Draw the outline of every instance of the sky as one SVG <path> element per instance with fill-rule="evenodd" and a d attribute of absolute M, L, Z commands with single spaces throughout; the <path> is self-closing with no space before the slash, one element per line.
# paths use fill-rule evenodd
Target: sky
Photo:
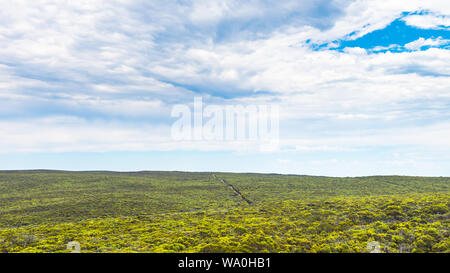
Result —
<path fill-rule="evenodd" d="M 365 1 L 353 0 L 280 1 L 186 0 L 138 0 L 20 1 L 0 0 L 0 169 L 112 170 L 116 171 L 155 170 L 254 172 L 340 176 L 395 175 L 450 176 L 450 2 L 430 0 Z M 171 128 L 176 119 L 170 113 L 175 105 L 191 105 L 196 97 L 201 97 L 205 105 L 279 105 L 279 146 L 275 150 L 263 151 L 250 145 L 236 145 L 230 142 L 178 141 L 171 138 Z"/>

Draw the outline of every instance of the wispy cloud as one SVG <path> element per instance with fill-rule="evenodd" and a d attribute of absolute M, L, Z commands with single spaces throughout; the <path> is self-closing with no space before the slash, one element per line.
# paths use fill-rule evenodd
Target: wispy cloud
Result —
<path fill-rule="evenodd" d="M 450 27 L 450 16 L 446 15 L 435 14 L 431 13 L 427 13 L 427 14 L 416 15 L 412 15 L 408 16 L 403 19 L 408 25 L 425 29 L 445 29 Z"/>

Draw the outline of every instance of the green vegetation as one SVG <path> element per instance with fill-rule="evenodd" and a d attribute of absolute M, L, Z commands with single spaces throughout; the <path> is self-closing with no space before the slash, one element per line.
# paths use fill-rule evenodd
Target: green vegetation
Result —
<path fill-rule="evenodd" d="M 368 252 L 367 243 L 377 241 L 382 252 L 450 252 L 449 226 L 450 222 L 450 178 L 437 178 L 387 176 L 344 178 L 257 174 L 158 172 L 115 173 L 111 172 L 8 171 L 0 172 L 0 252 L 70 252 L 66 248 L 67 242 L 76 241 L 80 243 L 82 252 Z"/>

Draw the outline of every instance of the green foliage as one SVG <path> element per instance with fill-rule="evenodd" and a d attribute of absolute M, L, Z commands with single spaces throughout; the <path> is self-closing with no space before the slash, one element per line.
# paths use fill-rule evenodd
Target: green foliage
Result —
<path fill-rule="evenodd" d="M 81 173 L 36 171 L 32 172 L 0 172 L 0 252 L 71 252 L 65 248 L 69 241 L 80 242 L 82 252 L 318 252 L 368 252 L 367 246 L 370 241 L 378 241 L 383 252 L 450 252 L 449 226 L 450 222 L 450 195 L 449 178 L 392 177 L 340 178 L 247 174 L 218 174 L 253 202 L 250 206 L 218 180 L 206 173 L 152 172 L 130 173 L 93 172 Z"/>

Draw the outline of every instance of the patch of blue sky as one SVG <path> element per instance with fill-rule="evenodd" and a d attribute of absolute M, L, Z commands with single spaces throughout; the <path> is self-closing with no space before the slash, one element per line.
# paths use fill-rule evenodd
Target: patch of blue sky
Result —
<path fill-rule="evenodd" d="M 354 38 L 358 32 L 352 32 L 342 39 L 320 44 L 315 44 L 310 40 L 305 41 L 314 51 L 325 50 L 333 50 L 342 51 L 346 48 L 355 48 L 357 47 L 366 49 L 370 53 L 388 52 L 401 52 L 419 50 L 426 50 L 433 47 L 446 49 L 450 48 L 450 28 L 445 26 L 429 29 L 420 28 L 413 26 L 407 24 L 404 20 L 405 16 L 416 15 L 423 15 L 424 13 L 417 12 L 415 13 L 403 13 L 403 15 L 392 22 L 384 28 L 368 33 L 362 37 Z M 430 39 L 440 41 L 439 43 L 418 45 L 419 46 L 413 48 L 408 46 L 407 45 L 422 38 L 422 39 L 426 40 Z"/>
<path fill-rule="evenodd" d="M 412 170 L 407 165 L 393 165 L 391 153 L 399 147 L 379 146 L 374 152 L 373 147 L 361 147 L 361 150 L 352 152 L 330 151 L 319 153 L 312 152 L 272 154 L 237 154 L 233 152 L 200 152 L 193 153 L 189 151 L 160 151 L 138 152 L 131 151 L 121 152 L 82 152 L 60 153 L 16 153 L 0 158 L 0 169 L 47 169 L 92 171 L 97 170 L 132 171 L 152 170 L 159 171 L 189 171 L 224 172 L 273 173 L 274 165 L 278 168 L 276 173 L 293 174 L 302 174 L 326 176 L 361 176 L 377 174 L 422 175 L 432 175 L 437 172 L 442 175 L 449 175 L 449 168 L 439 166 L 416 168 Z M 355 159 L 355 154 L 358 154 L 358 160 Z M 240 169 L 236 170 L 236 164 Z"/>

